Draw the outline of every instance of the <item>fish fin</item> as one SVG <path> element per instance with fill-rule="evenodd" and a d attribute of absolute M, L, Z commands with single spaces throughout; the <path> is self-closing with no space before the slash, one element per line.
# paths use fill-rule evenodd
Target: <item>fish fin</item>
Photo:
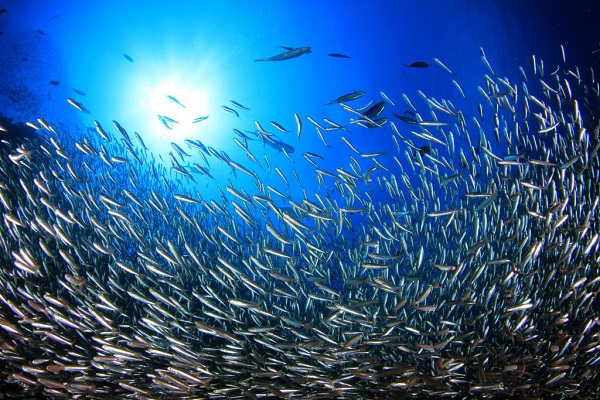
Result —
<path fill-rule="evenodd" d="M 293 47 L 279 46 L 277 47 L 279 47 L 289 51 L 294 49 Z"/>

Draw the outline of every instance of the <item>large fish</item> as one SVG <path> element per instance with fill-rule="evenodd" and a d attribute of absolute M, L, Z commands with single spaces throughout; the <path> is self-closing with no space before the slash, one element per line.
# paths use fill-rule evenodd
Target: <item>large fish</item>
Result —
<path fill-rule="evenodd" d="M 301 55 L 311 53 L 311 47 L 302 47 L 296 48 L 286 47 L 280 46 L 288 51 L 284 52 L 268 58 L 260 59 L 256 59 L 253 61 L 281 61 L 290 59 L 301 56 Z"/>

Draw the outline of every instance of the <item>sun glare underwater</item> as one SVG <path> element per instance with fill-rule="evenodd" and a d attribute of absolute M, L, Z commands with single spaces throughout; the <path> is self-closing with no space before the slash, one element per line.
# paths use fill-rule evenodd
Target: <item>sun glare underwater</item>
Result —
<path fill-rule="evenodd" d="M 597 2 L 444 1 L 200 2 L 31 1 L 0 1 L 0 398 L 138 398 L 142 399 L 237 398 L 598 398 L 600 394 L 600 278 L 599 263 L 600 37 Z"/>

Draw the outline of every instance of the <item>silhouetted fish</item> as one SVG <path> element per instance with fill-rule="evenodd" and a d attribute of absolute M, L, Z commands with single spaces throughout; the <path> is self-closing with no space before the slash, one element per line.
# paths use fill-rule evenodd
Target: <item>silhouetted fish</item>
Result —
<path fill-rule="evenodd" d="M 353 57 L 344 54 L 338 53 L 329 53 L 328 55 L 332 57 L 341 58 L 351 58 Z"/>
<path fill-rule="evenodd" d="M 269 146 L 279 151 L 284 151 L 289 154 L 294 153 L 295 149 L 294 147 L 273 136 L 270 137 L 266 138 L 265 137 L 264 143 Z"/>
<path fill-rule="evenodd" d="M 238 102 L 233 100 L 230 100 L 230 103 L 237 108 L 244 110 L 251 110 L 250 108 L 245 106 Z"/>
<path fill-rule="evenodd" d="M 372 106 L 366 111 L 362 114 L 366 117 L 372 119 L 380 115 L 383 110 L 385 105 L 385 101 L 380 101 Z"/>
<path fill-rule="evenodd" d="M 355 91 L 342 95 L 326 104 L 327 105 L 328 105 L 336 103 L 341 103 L 350 101 L 355 100 L 362 97 L 365 93 L 364 91 Z"/>
<path fill-rule="evenodd" d="M 51 21 L 62 16 L 66 14 L 68 12 L 64 12 L 57 14 L 49 18 L 48 21 Z"/>
<path fill-rule="evenodd" d="M 239 113 L 234 109 L 228 106 L 222 105 L 222 109 L 239 117 Z"/>
<path fill-rule="evenodd" d="M 122 53 L 122 54 L 127 61 L 132 62 L 133 62 L 133 61 L 132 57 L 124 53 Z"/>
<path fill-rule="evenodd" d="M 279 46 L 283 48 L 288 49 L 288 51 L 279 54 L 268 58 L 262 59 L 256 59 L 253 61 L 279 61 L 286 60 L 297 57 L 301 55 L 311 53 L 311 47 L 306 47 L 294 48 Z"/>
<path fill-rule="evenodd" d="M 56 80 L 52 80 L 48 82 L 51 83 L 49 84 L 56 86 L 60 85 L 60 82 Z"/>
<path fill-rule="evenodd" d="M 425 62 L 421 61 L 416 61 L 418 62 L 414 62 L 408 65 L 407 64 L 403 64 L 404 66 L 412 68 L 428 68 L 429 66 L 429 64 Z"/>
<path fill-rule="evenodd" d="M 210 116 L 201 116 L 203 117 L 194 118 L 196 119 L 192 120 L 192 123 L 197 123 L 205 120 Z"/>
<path fill-rule="evenodd" d="M 425 145 L 427 146 L 422 146 L 417 149 L 418 150 L 414 152 L 413 153 L 413 157 L 416 157 L 417 151 L 421 154 L 421 155 L 430 154 L 432 149 L 431 145 Z"/>
<path fill-rule="evenodd" d="M 175 104 L 176 104 L 183 108 L 186 108 L 178 99 L 171 95 L 168 95 L 167 98 L 172 102 Z"/>
<path fill-rule="evenodd" d="M 418 124 L 418 122 L 415 118 L 397 114 L 398 113 L 393 113 L 394 115 L 395 116 L 402 121 L 409 124 Z"/>

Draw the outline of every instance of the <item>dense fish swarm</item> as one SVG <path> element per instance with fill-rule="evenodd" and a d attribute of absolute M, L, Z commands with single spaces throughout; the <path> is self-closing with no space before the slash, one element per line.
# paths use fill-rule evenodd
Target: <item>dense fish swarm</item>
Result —
<path fill-rule="evenodd" d="M 172 156 L 173 169 L 161 167 L 116 121 L 114 134 L 96 122 L 97 132 L 68 133 L 41 119 L 27 124 L 37 130 L 37 139 L 5 140 L 1 145 L 0 190 L 2 266 L 0 281 L 0 370 L 6 391 L 74 398 L 134 397 L 139 398 L 398 398 L 418 395 L 497 397 L 600 396 L 598 367 L 600 359 L 598 243 L 599 162 L 598 85 L 591 69 L 569 68 L 565 63 L 549 74 L 537 59 L 518 85 L 496 75 L 483 55 L 486 66 L 480 109 L 494 118 L 465 114 L 449 101 L 423 97 L 429 106 L 427 119 L 416 112 L 394 122 L 380 115 L 394 106 L 388 99 L 360 110 L 341 103 L 354 130 L 375 129 L 378 135 L 391 134 L 397 146 L 386 154 L 393 163 L 384 163 L 383 153 L 358 153 L 334 172 L 319 168 L 319 154 L 304 153 L 323 189 L 304 198 L 291 198 L 285 186 L 258 180 L 254 165 L 229 159 L 224 153 L 200 148 L 188 150 L 210 154 L 253 181 L 255 186 L 224 185 L 220 200 L 205 200 L 186 190 L 189 171 Z M 348 135 L 342 126 L 328 120 L 325 130 L 311 117 L 309 128 Z M 389 201 L 372 201 L 373 192 L 388 197 Z M 412 139 L 431 144 L 418 148 Z"/>

